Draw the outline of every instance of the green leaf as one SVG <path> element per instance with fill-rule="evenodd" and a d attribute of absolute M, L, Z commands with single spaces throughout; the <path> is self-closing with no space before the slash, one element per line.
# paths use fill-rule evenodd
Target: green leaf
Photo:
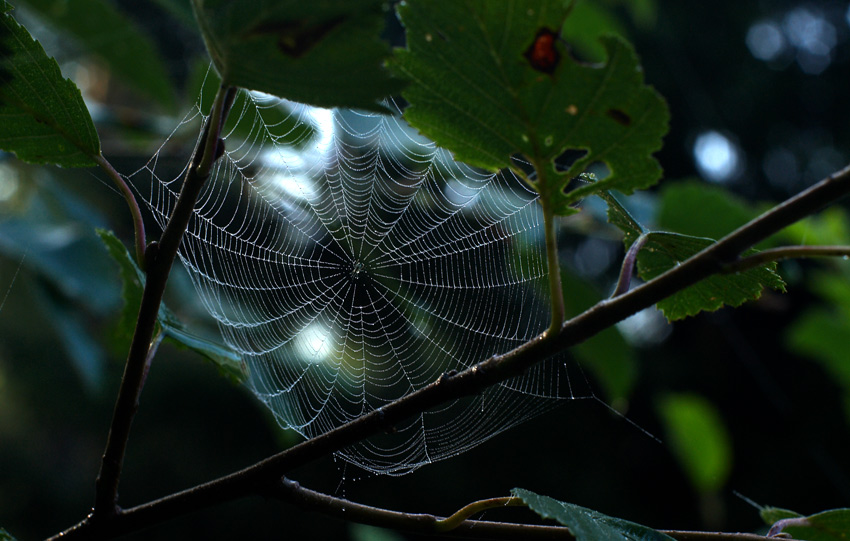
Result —
<path fill-rule="evenodd" d="M 695 489 L 703 493 L 712 493 L 718 491 L 726 483 L 732 464 L 732 453 L 730 439 L 722 420 L 714 405 L 705 399 L 695 394 L 681 393 L 683 394 L 668 394 L 660 398 L 658 408 L 665 425 L 671 447 Z"/>
<path fill-rule="evenodd" d="M 716 274 L 661 301 L 657 305 L 668 320 L 673 321 L 697 314 L 702 311 L 714 311 L 725 305 L 736 307 L 749 300 L 759 299 L 765 287 L 784 292 L 785 284 L 776 271 L 776 263 L 772 262 L 740 273 L 730 274 Z M 714 239 L 663 232 L 649 232 L 636 221 L 611 193 L 600 193 L 601 197 L 608 203 L 608 221 L 623 231 L 626 250 L 641 235 L 646 235 L 646 240 L 637 258 L 638 275 L 645 280 L 655 278 L 713 244 Z M 743 255 L 750 255 L 758 251 L 749 249 Z"/>
<path fill-rule="evenodd" d="M 176 99 L 167 70 L 152 40 L 139 29 L 136 24 L 115 8 L 111 3 L 104 0 L 24 0 L 25 5 L 35 10 L 54 26 L 72 35 L 82 45 L 104 62 L 112 73 L 141 94 L 153 100 L 171 113 L 176 110 Z"/>
<path fill-rule="evenodd" d="M 845 317 L 823 308 L 814 308 L 807 311 L 793 323 L 786 337 L 790 349 L 819 363 L 837 385 L 841 386 L 844 395 L 845 407 L 845 415 L 850 421 L 850 365 L 847 358 L 847 338 L 850 334 L 850 321 Z"/>
<path fill-rule="evenodd" d="M 599 38 L 604 35 L 613 34 L 623 36 L 627 35 L 624 28 L 609 9 L 599 5 L 598 0 L 578 0 L 569 15 L 561 30 L 561 36 L 569 45 L 575 48 L 577 53 L 588 60 L 595 62 L 605 61 L 606 52 Z"/>
<path fill-rule="evenodd" d="M 63 78 L 55 60 L 47 56 L 42 47 L 10 14 L 11 6 L 4 0 L 0 0 L 0 149 L 15 153 L 21 160 L 40 164 L 51 163 L 65 167 L 85 167 L 97 165 L 92 158 L 100 154 L 100 144 L 96 130 L 78 88 L 69 80 Z"/>
<path fill-rule="evenodd" d="M 637 541 L 673 541 L 672 537 L 642 525 L 628 521 L 611 517 L 589 509 L 563 502 L 520 488 L 514 488 L 511 494 L 520 499 L 531 509 L 542 517 L 554 519 L 568 528 L 578 541 L 609 541 L 613 539 L 627 539 Z"/>
<path fill-rule="evenodd" d="M 225 345 L 199 337 L 187 331 L 175 314 L 162 302 L 157 319 L 158 332 L 162 332 L 165 338 L 178 346 L 194 351 L 215 364 L 224 375 L 238 382 L 244 381 L 246 368 L 239 354 Z M 123 243 L 110 231 L 99 229 L 97 232 L 110 255 L 118 264 L 123 283 L 122 295 L 125 303 L 118 327 L 119 336 L 129 344 L 135 325 L 144 290 L 145 276 Z"/>
<path fill-rule="evenodd" d="M 794 517 L 784 518 L 773 524 L 768 535 L 774 536 L 780 533 L 788 534 L 794 539 L 809 541 L 846 541 L 850 536 L 850 508 L 843 508 L 826 511 L 805 517 Z"/>
<path fill-rule="evenodd" d="M 0 541 L 16 541 L 16 539 L 4 529 L 0 527 Z"/>
<path fill-rule="evenodd" d="M 570 2 L 537 1 L 506 3 L 477 0 L 433 3 L 426 0 L 409 0 L 398 9 L 407 31 L 407 49 L 397 51 L 394 67 L 411 82 L 403 95 L 410 104 L 404 117 L 430 139 L 453 152 L 458 160 L 493 171 L 515 165 L 511 158 L 519 154 L 534 166 L 538 177 L 530 182 L 557 215 L 577 212 L 571 205 L 586 195 L 613 188 L 626 193 L 655 184 L 662 172 L 652 153 L 659 150 L 669 117 L 665 101 L 651 88 L 643 84 L 643 76 L 632 47 L 620 38 L 608 37 L 600 40 L 608 58 L 604 65 L 587 65 L 572 59 L 556 37 L 568 14 Z M 600 181 L 571 189 L 570 180 L 591 169 L 600 169 L 600 163 L 611 173 Z M 554 161 L 567 150 L 584 154 L 570 165 Z"/>
<path fill-rule="evenodd" d="M 390 53 L 389 44 L 380 39 L 386 14 L 383 0 L 322 0 L 306 2 L 299 0 L 193 0 L 193 8 L 210 55 L 224 83 L 264 92 L 300 102 L 323 107 L 344 106 L 380 110 L 379 100 L 400 90 L 403 83 L 391 76 L 384 64 Z"/>
<path fill-rule="evenodd" d="M 791 510 L 767 506 L 762 508 L 761 507 L 759 514 L 763 521 L 769 526 L 773 525 L 776 522 L 783 519 L 800 517 L 803 516 Z"/>
<path fill-rule="evenodd" d="M 785 292 L 784 282 L 776 272 L 776 263 L 772 262 L 765 265 L 734 274 L 716 274 L 661 301 L 657 305 L 668 320 L 672 321 L 695 315 L 702 311 L 714 311 L 726 305 L 737 307 L 747 301 L 759 299 L 765 287 Z M 638 274 L 646 281 L 658 276 L 715 243 L 713 239 L 686 236 L 674 233 L 654 232 L 648 234 L 648 238 L 638 257 Z M 742 255 L 746 256 L 756 253 L 756 250 L 748 250 Z"/>
<path fill-rule="evenodd" d="M 660 194 L 657 218 L 658 227 L 663 230 L 674 231 L 686 235 L 719 239 L 757 216 L 758 212 L 734 194 L 719 186 L 696 180 L 686 180 L 666 184 Z"/>

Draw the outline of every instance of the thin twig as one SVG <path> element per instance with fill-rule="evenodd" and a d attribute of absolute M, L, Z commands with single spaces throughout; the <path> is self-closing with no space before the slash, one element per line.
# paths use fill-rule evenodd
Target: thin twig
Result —
<path fill-rule="evenodd" d="M 632 244 L 624 257 L 617 285 L 611 296 L 612 299 L 629 291 L 631 284 L 631 279 L 633 275 L 638 254 L 645 244 L 648 238 L 648 234 L 644 233 L 639 236 Z"/>
<path fill-rule="evenodd" d="M 506 497 L 492 498 L 473 502 L 465 506 L 447 518 L 441 519 L 436 522 L 436 529 L 440 532 L 447 532 L 453 530 L 470 517 L 474 515 L 490 509 L 512 506 L 527 506 L 520 498 L 510 496 Z"/>
<path fill-rule="evenodd" d="M 144 255 L 146 243 L 146 237 L 143 219 L 140 208 L 131 189 L 124 179 L 105 157 L 100 154 L 93 157 L 94 161 L 103 169 L 116 185 L 124 197 L 129 207 L 132 217 L 135 235 L 135 253 L 137 261 L 140 266 L 144 267 L 145 263 Z"/>
<path fill-rule="evenodd" d="M 850 257 L 850 246 L 787 246 L 764 250 L 755 254 L 739 259 L 724 266 L 722 272 L 725 273 L 733 273 L 742 272 L 755 267 L 768 263 L 784 259 L 795 258 L 824 257 L 841 257 L 846 258 Z"/>
<path fill-rule="evenodd" d="M 454 375 L 445 375 L 431 384 L 366 415 L 237 472 L 195 487 L 125 511 L 98 530 L 102 536 L 119 535 L 206 507 L 254 493 L 262 493 L 292 469 L 361 441 L 412 415 L 419 414 L 447 401 L 477 393 L 489 386 L 514 376 L 550 356 L 578 344 L 631 315 L 714 274 L 720 273 L 744 251 L 764 239 L 850 193 L 850 167 L 847 167 L 773 208 L 676 267 L 616 298 L 605 300 L 563 324 L 558 334 L 550 339 L 536 338 L 501 356 L 495 356 Z M 84 522 L 65 532 L 68 538 L 93 534 L 92 525 Z"/>
<path fill-rule="evenodd" d="M 164 290 L 178 248 L 186 229 L 198 195 L 208 175 L 212 160 L 206 155 L 215 152 L 215 145 L 205 144 L 212 140 L 218 142 L 221 126 L 232 102 L 234 90 L 222 87 L 217 94 L 212 113 L 206 124 L 193 161 L 194 166 L 189 168 L 177 204 L 158 245 L 145 254 L 146 281 L 138 317 L 116 403 L 99 474 L 96 481 L 95 505 L 90 518 L 91 522 L 114 516 L 120 511 L 117 505 L 117 490 L 131 425 L 138 407 L 139 399 L 150 362 L 149 353 Z M 201 169 L 197 164 L 204 164 L 206 169 Z"/>
<path fill-rule="evenodd" d="M 569 540 L 575 539 L 567 527 L 554 525 L 536 525 L 476 520 L 465 518 L 480 511 L 508 506 L 525 506 L 521 499 L 512 497 L 496 498 L 475 502 L 463 508 L 448 518 L 442 519 L 430 514 L 406 513 L 368 506 L 307 489 L 294 481 L 285 478 L 266 495 L 324 515 L 337 517 L 344 520 L 404 531 L 464 538 L 480 538 L 506 540 L 544 539 Z M 756 534 L 667 530 L 662 532 L 679 541 L 764 541 L 769 539 Z M 444 526 L 455 517 L 459 518 L 449 531 Z"/>

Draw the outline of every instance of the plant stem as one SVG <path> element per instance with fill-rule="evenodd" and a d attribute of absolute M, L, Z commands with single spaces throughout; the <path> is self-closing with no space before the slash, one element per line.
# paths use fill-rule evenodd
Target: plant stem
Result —
<path fill-rule="evenodd" d="M 492 498 L 473 502 L 465 506 L 447 518 L 436 521 L 436 529 L 440 532 L 447 532 L 455 529 L 462 523 L 475 514 L 491 509 L 512 506 L 519 506 L 524 507 L 527 505 L 520 499 L 512 496 L 506 497 Z"/>
<path fill-rule="evenodd" d="M 117 505 L 117 489 L 131 425 L 139 404 L 139 399 L 151 360 L 149 355 L 160 306 L 169 274 L 180 243 L 186 230 L 199 193 L 209 173 L 222 124 L 235 94 L 233 89 L 221 87 L 216 96 L 211 115 L 208 119 L 183 185 L 178 201 L 158 245 L 146 251 L 144 258 L 146 273 L 146 281 L 138 317 L 116 403 L 99 474 L 96 481 L 96 492 L 94 509 L 90 517 L 93 522 L 116 515 L 120 510 Z"/>
<path fill-rule="evenodd" d="M 746 257 L 737 260 L 724 266 L 722 272 L 725 273 L 733 273 L 742 272 L 754 267 L 779 260 L 793 258 L 824 257 L 841 257 L 846 258 L 850 257 L 850 246 L 787 246 L 772 249 L 768 249 Z"/>
<path fill-rule="evenodd" d="M 123 178 L 105 157 L 100 154 L 93 157 L 94 161 L 103 169 L 116 185 L 124 197 L 129 207 L 132 216 L 135 234 L 135 253 L 138 264 L 144 268 L 145 261 L 144 257 L 146 242 L 146 237 L 143 219 L 139 206 L 130 188 Z"/>
<path fill-rule="evenodd" d="M 565 319 L 565 311 L 559 261 L 556 224 L 557 220 L 548 198 L 542 197 L 540 201 L 544 219 L 544 230 L 548 272 L 551 316 L 550 328 L 544 333 L 550 337 L 556 335 Z M 535 162 L 534 167 L 537 173 L 537 188 L 540 193 L 546 193 L 550 181 L 549 174 L 549 168 Z"/>
<path fill-rule="evenodd" d="M 446 374 L 427 386 L 350 422 L 232 474 L 127 510 L 96 531 L 102 536 L 123 534 L 174 517 L 253 493 L 266 493 L 288 471 L 365 439 L 413 415 L 419 414 L 447 401 L 474 394 L 523 371 L 550 356 L 578 344 L 631 315 L 714 274 L 723 273 L 724 266 L 735 261 L 740 253 L 791 224 L 846 196 L 850 191 L 850 167 L 847 167 L 773 208 L 672 269 L 622 295 L 603 301 L 563 324 L 556 335 L 550 338 L 538 337 L 505 354 L 492 357 L 456 374 Z M 95 526 L 85 521 L 61 534 L 64 539 L 92 536 Z M 718 533 L 703 538 L 700 533 L 682 532 L 682 539 L 758 539 L 758 537 L 720 537 Z"/>
<path fill-rule="evenodd" d="M 639 236 L 632 244 L 626 254 L 623 261 L 617 285 L 610 298 L 614 298 L 629 291 L 632 277 L 638 254 L 648 239 L 648 234 L 644 233 Z"/>

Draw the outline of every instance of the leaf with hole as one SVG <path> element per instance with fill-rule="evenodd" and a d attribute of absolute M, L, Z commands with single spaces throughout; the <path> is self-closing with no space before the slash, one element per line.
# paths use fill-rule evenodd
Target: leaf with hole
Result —
<path fill-rule="evenodd" d="M 152 40 L 138 28 L 136 24 L 111 3 L 104 0 L 25 0 L 24 4 L 36 11 L 53 26 L 71 35 L 84 47 L 107 65 L 111 73 L 142 95 L 149 98 L 169 112 L 174 112 L 176 108 L 175 94 L 165 65 Z"/>
<path fill-rule="evenodd" d="M 482 0 L 434 3 L 421 0 L 410 0 L 398 8 L 407 32 L 407 49 L 397 51 L 393 66 L 411 82 L 403 94 L 410 104 L 404 117 L 425 135 L 454 153 L 458 160 L 490 170 L 517 166 L 512 157 L 519 155 L 534 166 L 537 174 L 530 182 L 557 215 L 577 212 L 572 205 L 584 196 L 613 188 L 626 193 L 653 185 L 661 177 L 661 169 L 652 154 L 660 148 L 670 117 L 664 100 L 650 87 L 645 85 L 638 60 L 630 45 L 618 37 L 607 37 L 600 40 L 608 59 L 603 65 L 591 65 L 576 61 L 556 38 L 567 17 L 571 3 L 538 1 L 506 4 Z M 572 186 L 570 181 L 585 172 L 604 169 L 611 173 L 597 182 Z M 571 155 L 572 163 L 564 162 L 564 155 Z"/>
<path fill-rule="evenodd" d="M 320 2 L 305 2 L 298 0 L 193 0 L 193 7 L 208 51 L 224 83 L 264 92 L 288 99 L 322 107 L 355 107 L 381 111 L 378 101 L 401 90 L 401 81 L 393 77 L 385 67 L 385 62 L 390 53 L 389 44 L 380 38 L 386 14 L 383 0 L 327 0 Z"/>
<path fill-rule="evenodd" d="M 50 163 L 65 167 L 85 167 L 97 165 L 92 158 L 100 154 L 100 142 L 93 123 L 78 88 L 70 80 L 63 78 L 56 61 L 48 56 L 42 47 L 10 14 L 12 7 L 4 0 L 0 0 L 0 149 L 16 154 L 23 161 L 42 164 Z"/>
<path fill-rule="evenodd" d="M 553 519 L 566 526 L 575 537 L 577 541 L 609 541 L 613 539 L 624 539 L 636 541 L 673 541 L 672 537 L 645 526 L 632 522 L 608 516 L 593 510 L 567 503 L 520 488 L 514 488 L 511 493 L 516 497 L 520 498 L 529 508 L 542 517 Z"/>

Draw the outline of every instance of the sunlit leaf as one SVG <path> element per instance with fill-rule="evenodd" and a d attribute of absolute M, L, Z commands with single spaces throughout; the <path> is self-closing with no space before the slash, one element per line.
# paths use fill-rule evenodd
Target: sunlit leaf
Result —
<path fill-rule="evenodd" d="M 114 7 L 112 3 L 104 0 L 24 0 L 25 5 L 35 10 L 55 27 L 70 34 L 81 44 L 109 67 L 110 72 L 143 95 L 152 99 L 167 110 L 174 112 L 176 105 L 174 91 L 164 63 L 152 40 L 138 28 L 134 22 Z"/>
<path fill-rule="evenodd" d="M 380 38 L 386 15 L 383 0 L 325 0 L 309 2 L 298 0 L 193 0 L 193 7 L 211 58 L 225 83 L 272 94 L 295 101 L 323 107 L 344 106 L 380 110 L 377 101 L 400 90 L 402 82 L 392 77 L 384 65 L 390 53 L 389 44 Z"/>
<path fill-rule="evenodd" d="M 401 18 L 407 29 L 407 49 L 398 51 L 394 65 L 411 83 L 403 94 L 410 104 L 405 113 L 406 120 L 438 144 L 452 151 L 458 160 L 490 170 L 513 166 L 512 157 L 519 154 L 536 167 L 539 181 L 530 181 L 557 215 L 577 212 L 571 205 L 586 195 L 613 188 L 626 193 L 655 184 L 662 172 L 652 154 L 661 147 L 661 139 L 667 129 L 668 113 L 664 100 L 646 84 L 632 47 L 620 38 L 608 37 L 601 40 L 607 59 L 603 65 L 588 65 L 573 59 L 557 38 L 568 14 L 570 2 L 519 2 L 510 4 L 480 0 L 435 3 L 424 0 L 410 0 L 399 7 Z M 611 172 L 598 182 L 571 187 L 572 179 L 591 169 Z M 568 150 L 575 154 L 569 159 L 560 157 Z"/>
<path fill-rule="evenodd" d="M 694 487 L 701 492 L 716 492 L 725 484 L 732 466 L 732 452 L 730 439 L 722 420 L 715 407 L 705 399 L 695 394 L 667 394 L 659 400 L 659 412 L 665 425 L 670 446 Z"/>
<path fill-rule="evenodd" d="M 543 518 L 549 518 L 557 521 L 568 528 L 578 541 L 609 541 L 613 539 L 627 539 L 635 541 L 673 541 L 672 537 L 642 525 L 621 519 L 614 518 L 595 511 L 572 504 L 567 503 L 520 488 L 514 488 L 511 493 L 516 497 L 520 498 L 531 509 Z"/>
<path fill-rule="evenodd" d="M 227 346 L 195 335 L 187 331 L 174 313 L 163 303 L 160 308 L 157 320 L 158 327 L 165 337 L 177 345 L 191 350 L 216 364 L 223 374 L 237 381 L 245 379 L 244 366 L 239 355 Z M 122 294 L 125 302 L 117 332 L 129 344 L 132 335 L 142 298 L 145 281 L 145 275 L 124 245 L 112 232 L 100 229 L 97 232 L 109 253 L 118 265 L 123 282 Z"/>
<path fill-rule="evenodd" d="M 100 154 L 100 144 L 97 133 L 79 90 L 70 80 L 63 78 L 55 60 L 47 56 L 42 47 L 10 14 L 11 6 L 4 0 L 0 0 L 0 149 L 15 153 L 22 160 L 39 164 L 51 163 L 65 167 L 83 167 L 96 165 L 92 158 Z"/>

